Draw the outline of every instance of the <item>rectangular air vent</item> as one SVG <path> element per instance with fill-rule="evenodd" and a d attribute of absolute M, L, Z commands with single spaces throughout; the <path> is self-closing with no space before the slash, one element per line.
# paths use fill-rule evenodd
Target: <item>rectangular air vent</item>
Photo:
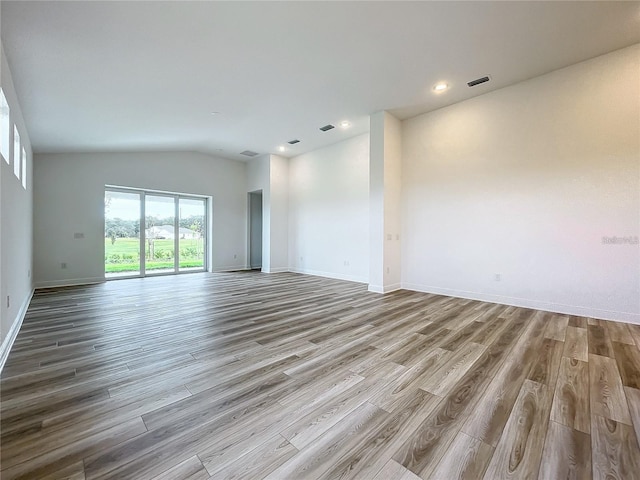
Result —
<path fill-rule="evenodd" d="M 329 124 L 322 127 L 320 127 L 320 130 L 325 132 L 335 128 L 335 126 L 330 124 Z"/>
<path fill-rule="evenodd" d="M 244 151 L 239 153 L 242 155 L 244 155 L 250 157 L 254 157 L 258 155 L 258 153 L 253 151 L 247 150 Z"/>
<path fill-rule="evenodd" d="M 473 87 L 480 84 L 487 82 L 490 80 L 489 76 L 484 76 L 486 77 L 479 78 L 475 80 L 473 80 L 467 83 L 467 84 L 469 87 Z"/>
<path fill-rule="evenodd" d="M 291 145 L 293 145 L 301 142 L 299 141 L 301 140 L 295 139 L 287 142 L 287 143 Z"/>

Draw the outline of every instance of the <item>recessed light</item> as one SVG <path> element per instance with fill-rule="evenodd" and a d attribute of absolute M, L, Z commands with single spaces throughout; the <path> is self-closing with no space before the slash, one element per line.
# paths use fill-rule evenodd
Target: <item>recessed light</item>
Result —
<path fill-rule="evenodd" d="M 440 93 L 443 92 L 449 88 L 449 86 L 447 83 L 443 82 L 438 82 L 433 88 L 433 89 L 436 93 Z"/>
<path fill-rule="evenodd" d="M 351 126 L 351 124 L 350 122 L 345 120 L 340 123 L 340 126 L 343 128 L 347 128 Z"/>
<path fill-rule="evenodd" d="M 221 113 L 217 111 L 214 111 L 210 113 L 212 116 L 218 115 Z"/>
<path fill-rule="evenodd" d="M 283 152 L 287 149 L 283 146 L 279 146 L 278 149 L 281 152 Z"/>

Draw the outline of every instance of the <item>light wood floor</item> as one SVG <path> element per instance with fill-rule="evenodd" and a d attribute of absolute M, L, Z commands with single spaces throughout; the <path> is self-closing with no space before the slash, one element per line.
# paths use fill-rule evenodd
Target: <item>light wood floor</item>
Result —
<path fill-rule="evenodd" d="M 37 291 L 1 377 L 1 479 L 243 479 L 459 479 L 640 479 L 640 327 L 413 292 L 370 294 L 363 285 L 292 274 L 207 274 L 115 281 L 100 285 Z"/>

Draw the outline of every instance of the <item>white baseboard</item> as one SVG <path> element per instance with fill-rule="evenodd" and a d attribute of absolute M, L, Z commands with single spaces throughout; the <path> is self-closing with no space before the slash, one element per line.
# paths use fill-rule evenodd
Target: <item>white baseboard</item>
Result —
<path fill-rule="evenodd" d="M 22 304 L 17 316 L 2 343 L 0 347 L 0 372 L 1 372 L 8 358 L 9 354 L 21 327 L 31 300 L 34 294 L 33 288 L 30 293 Z"/>
<path fill-rule="evenodd" d="M 218 273 L 229 272 L 245 270 L 250 270 L 250 268 L 245 265 L 237 265 L 235 266 L 218 266 L 214 268 L 209 272 L 207 273 Z"/>
<path fill-rule="evenodd" d="M 294 268 L 289 268 L 284 271 L 289 271 L 295 273 L 303 274 L 322 277 L 335 279 L 349 281 L 357 283 L 368 283 L 368 279 L 360 276 L 352 275 L 348 275 L 337 273 L 304 269 Z"/>
<path fill-rule="evenodd" d="M 402 289 L 402 285 L 399 283 L 397 283 L 395 284 L 386 285 L 382 288 L 384 289 L 384 293 L 388 293 Z"/>
<path fill-rule="evenodd" d="M 282 273 L 289 272 L 289 268 L 285 267 L 275 267 L 277 268 L 272 268 L 268 269 L 268 271 L 263 269 L 262 271 L 265 273 Z"/>
<path fill-rule="evenodd" d="M 371 283 L 368 287 L 368 291 L 375 293 L 379 293 L 381 294 L 393 292 L 402 289 L 402 285 L 399 283 L 395 284 L 381 286 L 377 285 L 371 285 Z"/>
<path fill-rule="evenodd" d="M 263 267 L 259 270 L 263 273 L 284 273 L 289 271 L 290 270 L 286 267 L 279 267 L 275 268 L 267 267 Z"/>
<path fill-rule="evenodd" d="M 492 294 L 465 291 L 407 283 L 403 283 L 402 288 L 409 290 L 487 302 L 546 311 L 556 313 L 580 316 L 600 319 L 618 321 L 635 324 L 640 324 L 640 314 L 628 312 L 622 312 L 605 310 L 579 306 L 561 304 L 534 300 L 517 297 L 504 296 Z"/>
<path fill-rule="evenodd" d="M 60 287 L 92 284 L 103 283 L 106 281 L 104 277 L 94 277 L 90 278 L 70 279 L 61 280 L 45 281 L 35 282 L 35 289 L 47 288 Z"/>

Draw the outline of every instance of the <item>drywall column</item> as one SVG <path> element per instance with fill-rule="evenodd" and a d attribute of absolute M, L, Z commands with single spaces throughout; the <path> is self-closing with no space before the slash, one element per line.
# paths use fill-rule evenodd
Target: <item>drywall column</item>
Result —
<path fill-rule="evenodd" d="M 270 272 L 271 244 L 270 214 L 271 210 L 270 205 L 271 192 L 270 171 L 270 156 L 266 155 L 250 160 L 247 171 L 247 192 L 254 192 L 260 190 L 262 191 L 262 199 L 263 203 L 262 208 L 262 272 Z"/>
<path fill-rule="evenodd" d="M 383 293 L 399 289 L 401 285 L 401 250 L 400 246 L 401 214 L 401 124 L 399 120 L 384 110 L 371 115 L 370 120 L 370 257 L 369 291 Z"/>
<path fill-rule="evenodd" d="M 269 271 L 272 273 L 288 271 L 288 189 L 289 162 L 286 158 L 275 155 L 270 155 L 270 265 Z"/>
<path fill-rule="evenodd" d="M 262 244 L 262 271 L 266 273 L 284 272 L 288 270 L 288 159 L 275 155 L 265 155 L 250 161 L 247 172 L 247 180 L 248 192 L 262 190 L 263 203 Z"/>

